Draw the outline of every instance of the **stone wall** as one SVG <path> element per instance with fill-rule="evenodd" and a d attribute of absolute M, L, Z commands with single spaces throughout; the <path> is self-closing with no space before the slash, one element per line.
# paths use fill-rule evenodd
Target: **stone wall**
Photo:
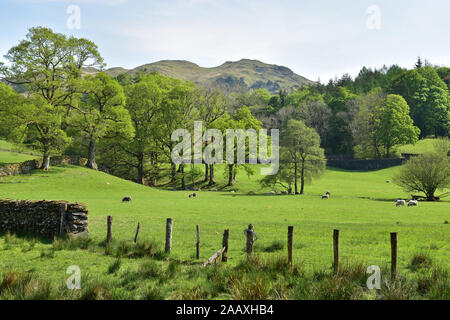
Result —
<path fill-rule="evenodd" d="M 404 164 L 406 160 L 405 158 L 394 158 L 390 159 L 331 159 L 327 160 L 327 166 L 329 166 L 347 170 L 359 170 L 363 171 L 374 170 L 378 170 L 400 165 Z"/>
<path fill-rule="evenodd" d="M 70 203 L 66 201 L 36 201 L 20 200 L 0 199 L 0 231 L 15 231 L 24 232 L 29 234 L 50 237 L 57 235 L 70 234 L 74 235 L 88 232 L 88 211 L 86 205 L 78 203 Z"/>
<path fill-rule="evenodd" d="M 36 160 L 31 160 L 20 163 L 11 164 L 7 164 L 0 167 L 0 177 L 29 173 L 33 170 L 41 168 L 42 164 L 42 159 L 34 159 Z M 53 166 L 64 164 L 67 165 L 76 165 L 85 166 L 87 162 L 87 159 L 76 156 L 58 156 L 54 157 L 51 157 L 50 161 L 50 165 Z"/>

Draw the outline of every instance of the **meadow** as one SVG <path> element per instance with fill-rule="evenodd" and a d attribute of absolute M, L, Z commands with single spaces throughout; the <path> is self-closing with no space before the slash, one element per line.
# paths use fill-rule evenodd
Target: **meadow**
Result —
<path fill-rule="evenodd" d="M 0 178 L 0 198 L 64 200 L 86 203 L 89 209 L 89 231 L 91 239 L 73 244 L 63 239 L 43 239 L 20 235 L 0 234 L 0 271 L 3 275 L 35 273 L 58 288 L 64 287 L 67 277 L 66 270 L 69 265 L 79 265 L 83 275 L 113 289 L 110 298 L 271 298 L 308 298 L 308 295 L 272 295 L 267 292 L 284 292 L 273 288 L 278 282 L 267 279 L 266 295 L 235 295 L 248 286 L 243 278 L 236 290 L 236 283 L 213 294 L 205 289 L 213 283 L 209 277 L 215 274 L 225 275 L 229 270 L 220 266 L 210 267 L 211 271 L 201 271 L 199 265 L 220 248 L 224 229 L 230 230 L 227 268 L 241 274 L 243 268 L 270 268 L 285 264 L 287 227 L 294 225 L 294 263 L 305 277 L 316 278 L 321 274 L 331 272 L 333 229 L 340 229 L 341 263 L 358 274 L 358 284 L 366 281 L 365 269 L 371 265 L 379 265 L 387 277 L 390 260 L 390 232 L 399 232 L 399 274 L 406 279 L 417 281 L 443 269 L 446 276 L 450 266 L 450 200 L 432 203 L 421 202 L 418 207 L 395 207 L 395 198 L 409 199 L 409 195 L 389 181 L 399 167 L 370 172 L 352 172 L 331 168 L 320 178 L 307 187 L 305 195 L 268 195 L 269 190 L 259 187 L 259 169 L 253 177 L 240 172 L 235 187 L 225 187 L 226 177 L 224 168 L 216 168 L 218 191 L 210 191 L 204 186 L 195 199 L 187 197 L 193 191 L 175 191 L 146 187 L 107 174 L 76 166 L 52 167 L 49 172 L 36 171 L 26 175 Z M 252 266 L 246 265 L 245 238 L 243 231 L 251 222 L 259 238 L 255 243 L 255 261 Z M 166 217 L 174 220 L 172 253 L 168 257 L 159 250 L 164 246 Z M 113 245 L 105 246 L 107 215 L 113 216 Z M 199 260 L 195 259 L 196 227 L 197 223 L 200 227 L 201 248 Z M 443 286 L 438 297 L 449 298 L 448 278 Z M 168 277 L 162 285 L 157 280 L 161 272 L 178 274 Z M 414 268 L 414 259 L 426 260 L 427 268 Z M 138 221 L 140 225 L 138 246 L 132 244 Z M 321 196 L 326 190 L 332 194 L 330 200 L 322 200 Z M 128 195 L 132 197 L 132 203 L 122 203 L 121 198 Z M 146 268 L 150 269 L 148 276 L 139 276 Z M 375 298 L 367 294 L 353 298 Z M 190 296 L 196 287 L 199 294 Z M 0 153 L 0 163 L 5 154 Z M 264 290 L 266 282 L 260 282 Z M 290 273 L 291 280 L 297 278 Z"/>

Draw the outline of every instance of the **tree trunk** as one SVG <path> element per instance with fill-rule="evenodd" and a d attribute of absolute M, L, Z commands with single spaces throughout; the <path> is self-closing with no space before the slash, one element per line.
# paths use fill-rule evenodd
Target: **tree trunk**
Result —
<path fill-rule="evenodd" d="M 209 181 L 208 185 L 213 185 L 215 184 L 214 175 L 214 164 L 210 164 L 209 166 L 210 170 Z"/>
<path fill-rule="evenodd" d="M 297 161 L 295 161 L 294 164 L 294 180 L 295 194 L 298 194 L 298 184 L 297 171 L 298 173 Z"/>
<path fill-rule="evenodd" d="M 96 162 L 95 161 L 95 140 L 93 139 L 92 138 L 90 142 L 89 140 L 89 147 L 88 162 L 86 163 L 86 167 L 96 170 L 98 170 L 98 167 Z"/>
<path fill-rule="evenodd" d="M 302 162 L 301 175 L 301 187 L 300 194 L 304 194 L 304 187 L 305 181 L 304 177 L 305 165 L 305 161 L 303 158 Z"/>
<path fill-rule="evenodd" d="M 43 156 L 43 163 L 41 169 L 45 171 L 48 171 L 50 168 L 50 154 L 49 156 L 48 152 L 45 152 Z"/>
<path fill-rule="evenodd" d="M 232 186 L 234 182 L 233 177 L 233 170 L 234 164 L 230 164 L 232 165 L 228 165 L 229 172 L 228 177 L 229 175 L 228 184 L 227 186 Z"/>
<path fill-rule="evenodd" d="M 207 182 L 209 178 L 209 168 L 207 163 L 205 163 L 205 173 L 204 182 Z"/>
<path fill-rule="evenodd" d="M 174 182 L 176 177 L 176 165 L 173 163 L 171 163 L 171 181 Z"/>
<path fill-rule="evenodd" d="M 184 164 L 182 164 L 184 163 L 180 164 L 179 168 L 181 175 L 181 189 L 185 190 L 186 188 L 185 181 L 184 168 Z"/>
<path fill-rule="evenodd" d="M 138 183 L 143 185 L 145 184 L 144 173 L 144 156 L 142 152 L 138 153 Z"/>

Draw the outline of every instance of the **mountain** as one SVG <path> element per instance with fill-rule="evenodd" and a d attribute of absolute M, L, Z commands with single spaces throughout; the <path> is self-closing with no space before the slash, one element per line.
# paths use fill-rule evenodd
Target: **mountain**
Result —
<path fill-rule="evenodd" d="M 155 71 L 161 74 L 184 80 L 188 80 L 202 86 L 207 87 L 217 88 L 227 93 L 235 91 L 246 91 L 250 89 L 255 89 L 264 88 L 268 90 L 272 93 L 275 93 L 282 89 L 288 90 L 298 88 L 305 85 L 314 83 L 302 76 L 296 74 L 288 68 L 281 66 L 268 64 L 255 60 L 244 59 L 234 62 L 229 61 L 217 67 L 207 68 L 201 67 L 194 63 L 188 61 L 178 60 L 165 60 L 140 66 L 133 69 L 128 70 L 119 67 L 107 69 L 105 72 L 114 77 L 122 74 L 127 73 L 133 76 L 140 72 L 149 73 Z M 96 73 L 91 69 L 84 71 L 88 73 Z"/>

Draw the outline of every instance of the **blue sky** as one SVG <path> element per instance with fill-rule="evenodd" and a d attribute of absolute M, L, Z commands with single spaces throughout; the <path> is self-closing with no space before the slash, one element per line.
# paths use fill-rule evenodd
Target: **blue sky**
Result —
<path fill-rule="evenodd" d="M 1 0 L 0 5 L 0 57 L 25 37 L 28 28 L 40 25 L 50 27 L 55 31 L 90 39 L 98 45 L 108 67 L 121 66 L 127 68 L 166 59 L 177 59 L 188 60 L 205 67 L 217 66 L 227 61 L 234 61 L 242 58 L 257 59 L 264 62 L 287 66 L 297 73 L 313 80 L 320 77 L 323 83 L 335 75 L 340 76 L 346 72 L 355 75 L 363 65 L 374 67 L 393 64 L 411 67 L 419 55 L 435 64 L 450 66 L 450 0 L 419 1 L 415 0 L 376 1 L 354 0 L 331 1 L 325 0 L 280 0 L 276 1 L 258 0 L 170 0 L 158 1 L 146 0 Z M 71 29 L 66 25 L 70 15 L 66 10 L 71 4 L 80 7 L 80 29 Z"/>

